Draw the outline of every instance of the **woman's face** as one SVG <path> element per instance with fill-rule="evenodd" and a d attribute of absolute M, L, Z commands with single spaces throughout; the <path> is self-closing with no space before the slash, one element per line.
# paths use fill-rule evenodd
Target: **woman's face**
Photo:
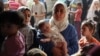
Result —
<path fill-rule="evenodd" d="M 58 21 L 60 21 L 64 19 L 65 15 L 65 13 L 66 13 L 63 5 L 59 4 L 55 7 L 54 18 Z"/>

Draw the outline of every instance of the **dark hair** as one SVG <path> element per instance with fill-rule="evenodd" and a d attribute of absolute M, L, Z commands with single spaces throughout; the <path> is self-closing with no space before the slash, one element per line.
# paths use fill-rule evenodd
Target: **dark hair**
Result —
<path fill-rule="evenodd" d="M 82 3 L 77 3 L 77 5 L 82 6 Z"/>
<path fill-rule="evenodd" d="M 95 27 L 96 25 L 94 21 L 90 20 L 86 20 L 82 22 L 82 26 L 87 26 L 91 32 L 92 29 L 94 34 L 95 30 Z"/>
<path fill-rule="evenodd" d="M 19 11 L 17 12 L 21 12 L 22 13 L 27 10 L 30 11 L 30 9 L 24 6 L 23 6 L 17 10 Z"/>
<path fill-rule="evenodd" d="M 1 13 L 0 14 L 0 23 L 6 23 L 6 22 L 17 25 L 21 27 L 25 26 L 24 25 L 23 23 L 24 19 L 23 15 L 18 13 L 17 11 L 5 11 Z"/>

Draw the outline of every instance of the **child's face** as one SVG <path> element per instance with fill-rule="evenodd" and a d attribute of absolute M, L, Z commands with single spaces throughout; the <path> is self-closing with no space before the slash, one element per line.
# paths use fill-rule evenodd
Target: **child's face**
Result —
<path fill-rule="evenodd" d="M 30 19 L 31 14 L 30 16 L 31 12 L 27 10 L 24 12 L 25 19 L 24 22 L 26 23 L 30 22 L 30 21 L 31 17 Z"/>
<path fill-rule="evenodd" d="M 18 26 L 14 24 L 7 23 L 3 23 L 5 24 L 2 24 L 1 30 L 3 30 L 3 32 L 7 35 L 11 35 L 16 34 L 16 33 L 18 30 Z"/>
<path fill-rule="evenodd" d="M 41 30 L 43 33 L 47 33 L 50 32 L 51 28 L 49 23 L 45 23 L 43 26 L 42 28 L 41 26 Z"/>
<path fill-rule="evenodd" d="M 92 30 L 91 32 L 87 26 L 82 26 L 82 31 L 81 32 L 83 36 L 87 36 L 92 35 Z"/>

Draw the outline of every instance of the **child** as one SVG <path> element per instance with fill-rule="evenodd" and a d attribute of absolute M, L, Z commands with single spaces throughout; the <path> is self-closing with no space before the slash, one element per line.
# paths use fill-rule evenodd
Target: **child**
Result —
<path fill-rule="evenodd" d="M 25 36 L 25 43 L 26 47 L 25 45 L 26 49 L 25 47 L 27 53 L 27 51 L 28 51 L 31 46 L 32 46 L 34 38 L 33 40 L 34 36 L 34 34 L 32 30 L 33 30 L 35 29 L 31 26 L 30 22 L 31 18 L 31 13 L 29 9 L 27 7 L 23 6 L 24 7 L 21 7 L 17 10 L 23 14 L 25 18 L 24 19 L 24 23 L 26 26 L 20 29 L 21 33 Z"/>
<path fill-rule="evenodd" d="M 57 27 L 51 28 L 51 27 L 49 23 L 50 22 L 48 22 L 45 20 L 40 20 L 38 24 L 38 27 L 41 32 L 42 35 L 44 35 L 44 37 L 40 37 L 40 45 L 44 48 L 47 48 L 45 47 L 44 47 L 45 43 L 47 43 L 51 41 L 52 43 L 53 41 L 54 46 L 55 47 L 53 47 L 51 52 L 53 53 L 53 56 L 66 56 L 67 55 L 67 51 L 66 46 L 67 48 L 66 42 L 62 35 L 60 34 L 56 28 Z M 48 55 L 49 55 L 48 52 L 47 52 L 44 50 Z M 42 45 L 41 43 L 42 41 Z M 44 45 L 43 45 L 43 44 L 44 44 Z"/>
<path fill-rule="evenodd" d="M 82 4 L 81 3 L 77 3 L 77 10 L 76 11 L 72 11 L 70 12 L 75 14 L 74 23 L 76 29 L 78 34 L 78 39 L 82 38 L 81 37 L 80 30 L 81 20 L 82 8 Z"/>
<path fill-rule="evenodd" d="M 34 49 L 31 49 L 27 52 L 27 56 L 47 56 L 47 54 L 43 51 L 42 50 L 37 48 L 32 48 Z"/>
<path fill-rule="evenodd" d="M 96 37 L 93 37 L 93 35 L 95 31 L 95 26 L 94 22 L 90 21 L 83 21 L 82 24 L 82 35 L 86 37 L 82 37 L 79 41 L 80 46 L 82 47 L 86 45 L 87 44 L 93 43 L 99 45 L 100 43 L 99 41 L 94 38 Z"/>
<path fill-rule="evenodd" d="M 19 12 L 13 11 L 5 11 L 1 13 L 0 16 L 0 22 L 1 26 L 0 26 L 6 36 L 2 46 L 2 52 L 0 56 L 23 56 L 25 52 L 25 46 L 24 37 L 19 30 L 21 28 L 24 26 L 23 21 L 23 16 L 18 13 Z"/>

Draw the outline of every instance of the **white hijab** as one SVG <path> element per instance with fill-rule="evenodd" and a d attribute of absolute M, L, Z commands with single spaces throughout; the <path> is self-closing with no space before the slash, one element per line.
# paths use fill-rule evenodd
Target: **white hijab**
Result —
<path fill-rule="evenodd" d="M 92 19 L 97 16 L 95 14 L 96 6 L 95 8 L 95 3 L 100 3 L 99 0 L 93 0 L 91 5 L 88 11 L 87 16 L 88 21 L 89 20 L 94 20 Z"/>
<path fill-rule="evenodd" d="M 56 6 L 59 4 L 63 5 L 66 13 L 64 14 L 66 14 L 64 18 L 64 20 L 58 21 L 52 16 L 49 22 L 51 25 L 51 27 L 55 27 L 58 28 L 59 32 L 63 31 L 64 30 L 68 27 L 69 23 L 68 18 L 68 14 L 69 12 L 67 7 L 65 3 L 61 2 L 57 2 L 54 4 L 53 11 L 53 16 L 54 14 L 55 10 L 54 12 Z"/>

